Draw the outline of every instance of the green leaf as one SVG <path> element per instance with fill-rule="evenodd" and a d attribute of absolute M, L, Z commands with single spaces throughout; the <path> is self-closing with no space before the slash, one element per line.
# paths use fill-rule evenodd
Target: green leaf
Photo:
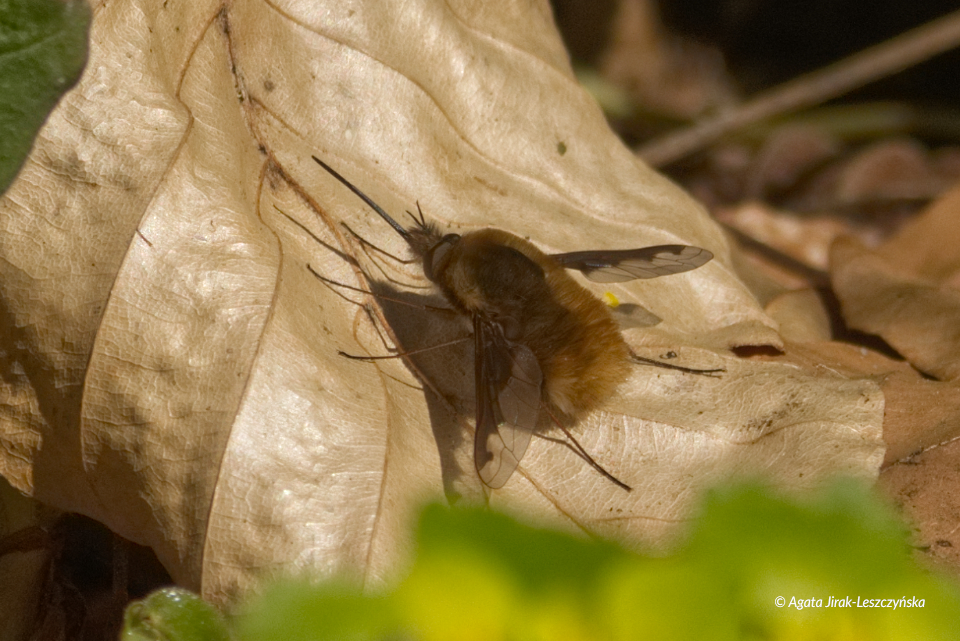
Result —
<path fill-rule="evenodd" d="M 390 603 L 380 598 L 362 595 L 357 587 L 343 581 L 331 581 L 321 585 L 315 585 L 302 582 L 289 582 L 273 586 L 249 605 L 238 621 L 239 636 L 243 639 L 261 641 L 316 641 L 327 639 L 345 641 L 365 641 L 384 638 L 389 631 L 397 628 L 399 624 L 393 613 Z"/>
<path fill-rule="evenodd" d="M 606 565 L 621 562 L 630 556 L 621 548 L 609 542 L 574 538 L 567 534 L 534 528 L 518 523 L 505 515 L 487 511 L 454 509 L 433 505 L 426 509 L 421 519 L 419 537 L 420 557 L 428 557 L 440 551 L 457 550 L 470 550 L 480 555 L 489 563 L 496 563 L 515 576 L 522 590 L 551 591 L 561 585 L 576 589 L 590 590 Z"/>
<path fill-rule="evenodd" d="M 740 638 L 739 617 L 730 582 L 719 576 L 706 573 L 703 567 L 691 563 L 685 558 L 676 558 L 652 560 L 638 557 L 610 572 L 602 591 L 597 596 L 592 610 L 597 626 L 606 630 L 605 638 L 611 641 L 628 641 L 648 638 L 660 641 L 696 639 L 710 639 L 714 641 L 734 641 Z"/>
<path fill-rule="evenodd" d="M 887 506 L 862 485 L 841 481 L 819 496 L 802 503 L 782 498 L 759 486 L 742 486 L 712 493 L 685 549 L 666 559 L 651 559 L 628 553 L 616 545 L 528 527 L 489 511 L 428 507 L 421 520 L 417 557 L 408 576 L 392 593 L 364 597 L 356 587 L 287 585 L 274 589 L 240 620 L 244 641 L 417 639 L 423 641 L 522 640 L 607 641 L 712 639 L 722 641 L 749 639 L 890 641 L 951 638 L 960 613 L 960 592 L 955 585 L 921 570 L 910 557 L 905 528 Z M 874 600 L 882 601 L 881 607 L 863 607 Z"/>
<path fill-rule="evenodd" d="M 226 641 L 230 639 L 224 620 L 215 608 L 204 601 L 197 595 L 185 589 L 170 587 L 155 591 L 142 600 L 131 603 L 126 609 L 121 637 L 121 641 Z"/>
<path fill-rule="evenodd" d="M 738 613 L 739 626 L 746 636 L 768 639 L 849 639 L 892 640 L 920 638 L 948 639 L 960 613 L 960 594 L 957 587 L 920 570 L 911 558 L 906 529 L 889 507 L 856 481 L 840 481 L 814 500 L 802 503 L 780 497 L 757 485 L 714 492 L 705 505 L 704 513 L 683 557 L 697 570 L 702 581 L 724 586 L 730 609 Z M 882 607 L 865 607 L 861 603 L 882 600 Z"/>
<path fill-rule="evenodd" d="M 30 151 L 35 136 L 62 95 L 77 82 L 86 63 L 87 49 L 87 33 L 91 19 L 89 6 L 85 0 L 0 0 L 0 195 L 10 186 Z"/>

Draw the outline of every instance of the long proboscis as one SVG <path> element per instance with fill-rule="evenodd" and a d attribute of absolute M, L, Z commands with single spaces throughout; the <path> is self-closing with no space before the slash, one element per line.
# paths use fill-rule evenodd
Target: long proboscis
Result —
<path fill-rule="evenodd" d="M 396 231 L 406 240 L 410 242 L 410 233 L 398 223 L 386 212 L 370 198 L 346 179 L 324 162 L 315 156 L 311 156 L 315 161 L 328 172 L 360 198 L 377 213 Z"/>

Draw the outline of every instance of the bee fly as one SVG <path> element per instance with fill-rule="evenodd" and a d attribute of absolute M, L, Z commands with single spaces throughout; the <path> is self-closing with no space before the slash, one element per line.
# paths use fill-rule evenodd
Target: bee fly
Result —
<path fill-rule="evenodd" d="M 446 300 L 459 312 L 471 318 L 474 332 L 476 409 L 474 456 L 479 477 L 489 488 L 501 488 L 517 468 L 544 409 L 572 440 L 556 414 L 571 422 L 600 405 L 627 378 L 632 360 L 691 373 L 710 374 L 723 370 L 694 370 L 637 357 L 628 347 L 606 305 L 568 275 L 565 269 L 577 269 L 593 281 L 605 283 L 657 277 L 696 269 L 714 256 L 705 249 L 681 245 L 665 245 L 626 250 L 583 251 L 548 255 L 517 235 L 491 228 L 461 234 L 444 233 L 421 216 L 410 229 L 402 227 L 377 204 L 328 165 L 314 156 L 316 162 L 367 204 L 402 237 L 422 263 L 424 275 L 439 288 Z M 600 467 L 574 440 L 585 459 L 622 488 L 631 489 Z"/>

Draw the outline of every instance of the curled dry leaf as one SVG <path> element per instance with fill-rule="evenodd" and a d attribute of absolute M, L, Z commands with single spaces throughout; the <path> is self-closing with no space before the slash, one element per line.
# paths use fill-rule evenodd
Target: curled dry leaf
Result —
<path fill-rule="evenodd" d="M 812 289 L 799 289 L 782 293 L 772 299 L 765 307 L 768 314 L 780 323 L 781 333 L 785 340 L 802 343 L 831 341 L 831 320 L 818 292 Z"/>
<path fill-rule="evenodd" d="M 880 378 L 887 402 L 883 436 L 888 446 L 881 486 L 898 502 L 915 525 L 916 543 L 921 555 L 956 572 L 960 569 L 956 532 L 960 509 L 957 500 L 956 454 L 960 430 L 960 265 L 960 189 L 955 188 L 939 199 L 888 242 L 872 251 L 847 238 L 836 243 L 831 254 L 833 283 L 848 323 L 855 328 L 880 335 L 909 362 L 890 367 Z M 932 376 L 935 380 L 920 375 L 918 370 Z"/>
<path fill-rule="evenodd" d="M 928 210 L 877 250 L 869 250 L 853 240 L 841 239 L 834 244 L 831 252 L 832 282 L 843 307 L 845 318 L 852 327 L 881 336 L 918 369 L 942 380 L 957 380 L 960 376 L 960 248 L 960 188 L 946 195 Z"/>
<path fill-rule="evenodd" d="M 736 345 L 779 345 L 773 324 L 733 273 L 725 240 L 699 207 L 668 181 L 638 163 L 607 129 L 601 112 L 575 82 L 546 3 L 238 2 L 228 3 L 105 3 L 96 10 L 88 72 L 47 123 L 19 179 L 0 204 L 4 354 L 0 472 L 19 488 L 45 502 L 95 517 L 127 538 L 152 546 L 177 581 L 217 600 L 229 599 L 262 574 L 306 568 L 325 573 L 351 570 L 373 585 L 388 575 L 408 548 L 408 523 L 419 502 L 450 492 L 479 497 L 483 491 L 470 462 L 471 354 L 436 353 L 442 369 L 432 374 L 422 360 L 363 363 L 340 358 L 336 351 L 386 353 L 391 335 L 401 343 L 437 336 L 442 320 L 415 320 L 354 292 L 333 291 L 308 272 L 366 287 L 351 259 L 384 281 L 341 222 L 391 252 L 403 252 L 400 240 L 309 158 L 320 155 L 395 215 L 420 203 L 430 218 L 460 230 L 494 225 L 531 238 L 548 252 L 681 242 L 708 248 L 718 258 L 692 273 L 612 288 L 620 300 L 644 307 L 663 322 L 625 334 L 639 354 L 656 358 L 673 350 L 685 366 L 726 368 L 722 379 L 637 367 L 618 395 L 576 429 L 588 451 L 636 489 L 628 495 L 597 475 L 559 443 L 535 438 L 516 475 L 490 502 L 572 526 L 649 543 L 664 542 L 702 487 L 735 474 L 767 474 L 784 488 L 800 488 L 839 472 L 872 478 L 879 463 L 881 398 L 873 384 L 782 364 L 737 360 L 725 350 Z M 384 271 L 417 285 L 416 274 L 383 259 Z"/>

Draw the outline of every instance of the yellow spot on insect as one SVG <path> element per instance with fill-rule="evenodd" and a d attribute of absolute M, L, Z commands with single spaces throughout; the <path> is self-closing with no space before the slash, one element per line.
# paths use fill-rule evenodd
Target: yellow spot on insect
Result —
<path fill-rule="evenodd" d="M 603 300 L 609 307 L 613 308 L 617 308 L 620 303 L 618 298 L 611 292 L 608 291 L 603 294 Z"/>

